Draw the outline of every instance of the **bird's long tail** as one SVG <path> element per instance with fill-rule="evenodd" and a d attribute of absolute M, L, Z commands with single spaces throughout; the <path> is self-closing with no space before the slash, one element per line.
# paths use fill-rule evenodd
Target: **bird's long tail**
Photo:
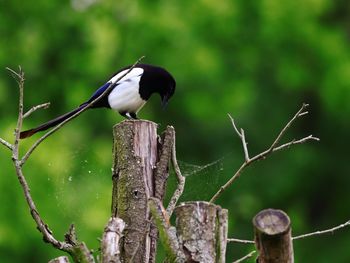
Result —
<path fill-rule="evenodd" d="M 31 136 L 36 133 L 40 131 L 43 131 L 55 126 L 61 123 L 76 113 L 82 109 L 86 106 L 86 103 L 84 103 L 77 108 L 67 113 L 57 117 L 35 128 L 28 130 L 20 132 L 20 139 L 23 139 Z"/>

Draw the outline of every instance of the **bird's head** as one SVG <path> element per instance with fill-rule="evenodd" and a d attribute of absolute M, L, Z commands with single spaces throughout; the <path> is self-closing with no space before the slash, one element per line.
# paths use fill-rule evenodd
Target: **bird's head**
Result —
<path fill-rule="evenodd" d="M 140 83 L 140 93 L 142 98 L 146 100 L 150 97 L 152 93 L 158 93 L 161 98 L 163 109 L 168 104 L 169 100 L 173 95 L 175 91 L 176 86 L 176 82 L 172 75 L 168 71 L 163 68 L 151 65 L 142 64 L 137 66 L 144 69 L 144 72 L 141 78 Z"/>
<path fill-rule="evenodd" d="M 169 79 L 159 93 L 160 93 L 162 104 L 162 106 L 164 109 L 167 105 L 169 101 L 169 100 L 173 95 L 175 91 L 176 83 L 173 77 L 170 75 L 171 79 L 170 77 Z"/>

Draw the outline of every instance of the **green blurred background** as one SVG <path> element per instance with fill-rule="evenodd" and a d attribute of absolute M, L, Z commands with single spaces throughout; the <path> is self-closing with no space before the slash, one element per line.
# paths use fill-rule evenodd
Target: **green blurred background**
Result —
<path fill-rule="evenodd" d="M 30 128 L 73 108 L 83 101 L 118 69 L 134 62 L 142 55 L 146 56 L 144 62 L 165 66 L 177 79 L 177 91 L 165 111 L 161 110 L 159 98 L 154 96 L 138 116 L 159 123 L 160 131 L 169 124 L 174 126 L 177 132 L 178 157 L 183 171 L 188 177 L 183 200 L 208 200 L 239 166 L 243 160 L 241 143 L 233 131 L 226 113 L 231 113 L 239 126 L 245 129 L 251 155 L 267 148 L 283 126 L 304 102 L 310 103 L 310 115 L 301 118 L 287 134 L 285 141 L 312 134 L 321 138 L 320 142 L 304 144 L 277 154 L 250 167 L 217 202 L 229 210 L 229 237 L 253 239 L 251 220 L 261 209 L 278 208 L 287 212 L 291 218 L 294 235 L 320 230 L 343 223 L 350 218 L 349 194 L 350 178 L 349 172 L 350 56 L 350 2 L 345 0 L 262 0 L 258 1 L 236 0 L 103 1 L 89 0 L 54 1 L 41 0 L 33 1 L 0 1 L 0 137 L 12 141 L 16 121 L 18 88 L 4 67 L 16 68 L 20 64 L 26 72 L 25 109 L 50 100 L 52 106 L 47 110 L 40 110 L 25 121 L 24 128 Z M 112 126 L 123 119 L 118 114 L 107 110 L 93 110 L 85 113 L 67 125 L 38 148 L 23 169 L 40 212 L 58 238 L 62 239 L 70 223 L 75 222 L 80 239 L 96 250 L 99 246 L 98 240 L 109 217 L 111 193 L 111 168 Z M 0 146 L 0 197 L 0 262 L 46 262 L 51 258 L 64 254 L 44 243 L 31 218 L 13 169 L 8 150 Z M 296 262 L 350 262 L 350 229 L 344 229 L 331 235 L 316 237 L 295 241 L 294 246 Z M 227 262 L 231 262 L 252 250 L 253 246 L 228 244 Z M 23 149 L 27 149 L 39 136 L 23 141 Z M 174 178 L 168 188 L 174 189 Z"/>

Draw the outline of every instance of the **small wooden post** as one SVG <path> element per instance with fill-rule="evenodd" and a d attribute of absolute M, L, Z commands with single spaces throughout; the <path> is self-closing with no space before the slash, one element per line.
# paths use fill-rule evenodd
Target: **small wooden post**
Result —
<path fill-rule="evenodd" d="M 259 252 L 258 263 L 294 263 L 293 247 L 292 243 L 291 234 L 290 220 L 287 214 L 280 210 L 271 209 L 267 209 L 260 212 L 254 217 L 253 221 L 255 236 L 255 243 L 257 248 Z"/>
<path fill-rule="evenodd" d="M 157 125 L 153 122 L 141 120 L 128 120 L 115 125 L 113 130 L 114 140 L 114 150 L 113 181 L 112 216 L 121 218 L 125 222 L 126 226 L 120 244 L 120 257 L 122 262 L 148 262 L 150 255 L 150 238 L 149 234 L 150 224 L 150 213 L 148 205 L 148 199 L 154 195 L 154 184 L 153 171 L 156 166 L 158 150 L 157 147 Z"/>
<path fill-rule="evenodd" d="M 199 201 L 197 202 L 187 202 L 181 204 L 175 208 L 176 218 L 176 226 L 180 249 L 182 249 L 187 258 L 186 262 L 200 262 L 204 263 L 215 262 L 224 263 L 226 250 L 227 236 L 228 214 L 227 210 L 208 202 Z"/>

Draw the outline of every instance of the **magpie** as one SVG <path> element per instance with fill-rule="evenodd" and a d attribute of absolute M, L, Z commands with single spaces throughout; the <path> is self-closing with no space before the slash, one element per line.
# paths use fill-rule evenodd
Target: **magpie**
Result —
<path fill-rule="evenodd" d="M 137 113 L 145 104 L 152 94 L 157 93 L 161 96 L 163 109 L 166 106 L 169 100 L 173 96 L 176 86 L 176 82 L 172 75 L 165 69 L 161 67 L 147 64 L 138 64 L 130 70 L 131 66 L 125 67 L 114 74 L 111 79 L 94 92 L 92 96 L 78 107 L 69 112 L 59 116 L 35 128 L 20 132 L 20 137 L 21 139 L 29 137 L 38 132 L 46 130 L 59 124 L 87 106 L 107 90 L 110 85 L 113 87 L 104 96 L 92 104 L 89 108 L 111 108 L 126 118 L 131 119 L 137 119 Z M 122 76 L 121 80 L 117 80 Z M 126 72 L 127 74 L 123 76 Z"/>

